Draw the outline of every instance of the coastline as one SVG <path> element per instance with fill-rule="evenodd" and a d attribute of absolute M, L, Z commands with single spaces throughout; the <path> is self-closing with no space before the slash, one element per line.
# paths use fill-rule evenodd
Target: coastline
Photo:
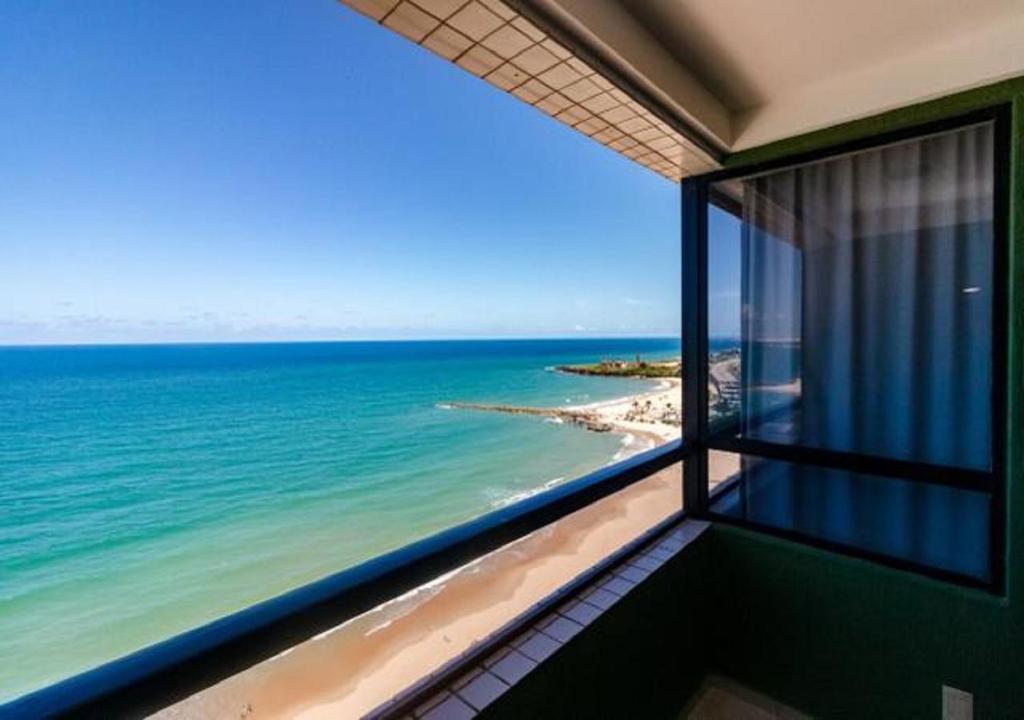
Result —
<path fill-rule="evenodd" d="M 682 506 L 682 467 L 677 464 L 597 502 L 288 650 L 155 714 L 159 718 L 226 717 L 294 717 L 309 720 L 362 715 L 479 642 L 518 615 Z M 631 396 L 561 409 L 595 415 L 625 440 L 611 463 L 681 436 L 680 426 L 663 421 L 665 411 L 680 405 L 680 378 L 659 378 L 659 386 Z"/>
<path fill-rule="evenodd" d="M 632 439 L 627 445 L 634 445 L 637 437 L 645 441 L 644 447 L 638 445 L 631 450 L 630 455 L 681 437 L 681 418 L 682 412 L 681 377 L 659 377 L 656 388 L 618 398 L 586 404 L 550 407 L 519 406 L 500 403 L 470 403 L 455 401 L 438 403 L 438 407 L 446 409 L 538 416 L 557 423 L 571 423 L 593 432 L 617 434 Z M 625 455 L 617 454 L 612 461 L 624 459 Z"/>
<path fill-rule="evenodd" d="M 671 441 L 681 436 L 681 424 L 666 421 L 665 416 L 670 413 L 681 413 L 681 378 L 660 378 L 658 387 L 644 392 L 620 398 L 565 408 L 573 411 L 594 413 L 604 422 L 611 426 L 611 432 L 626 435 L 630 434 L 642 436 L 654 442 L 651 447 Z"/>
<path fill-rule="evenodd" d="M 316 720 L 341 717 L 359 717 L 487 637 L 497 629 L 676 510 L 681 506 L 681 468 L 677 464 L 414 590 L 242 672 L 153 715 L 158 718 L 226 717 L 233 718 L 289 717 Z"/>

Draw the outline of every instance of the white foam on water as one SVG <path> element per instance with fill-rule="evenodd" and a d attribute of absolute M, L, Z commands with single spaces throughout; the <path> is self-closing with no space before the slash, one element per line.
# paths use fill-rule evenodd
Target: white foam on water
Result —
<path fill-rule="evenodd" d="M 443 574 L 394 598 L 390 599 L 361 615 L 349 619 L 344 622 L 314 636 L 310 640 L 319 641 L 343 629 L 355 621 L 372 614 L 382 613 L 392 606 L 423 596 L 418 602 L 412 603 L 383 622 L 372 627 L 365 635 L 368 636 L 383 629 L 415 609 L 424 602 L 442 591 L 447 581 L 470 565 L 480 561 L 477 559 L 465 565 Z M 283 657 L 294 649 L 294 647 L 283 651 L 274 657 Z"/>
<path fill-rule="evenodd" d="M 495 554 L 509 549 L 532 538 L 537 532 L 544 532 L 546 528 L 541 529 L 525 535 L 503 546 L 491 551 L 398 596 L 387 601 L 360 615 L 346 621 L 314 636 L 311 640 L 319 641 L 343 629 L 352 623 L 369 615 L 383 612 L 393 606 L 427 594 L 418 602 L 412 603 L 386 620 L 372 627 L 365 635 L 368 636 L 384 629 L 397 620 L 413 611 L 423 603 L 441 592 L 449 580 L 463 572 L 478 573 L 483 562 Z M 286 649 L 272 658 L 285 657 L 296 649 L 297 645 Z"/>
<path fill-rule="evenodd" d="M 543 485 L 502 498 L 491 503 L 492 508 L 500 508 L 509 506 L 521 501 L 535 496 L 553 488 L 563 483 L 567 480 L 567 476 L 561 476 L 552 480 L 546 481 Z"/>
<path fill-rule="evenodd" d="M 622 439 L 620 449 L 613 455 L 612 462 L 619 462 L 629 455 L 634 453 L 629 452 L 635 440 L 635 436 L 628 432 Z"/>
<path fill-rule="evenodd" d="M 612 465 L 647 450 L 654 448 L 657 443 L 651 438 L 645 436 L 638 438 L 631 433 L 627 433 L 623 438 L 621 447 L 613 456 L 608 465 Z"/>

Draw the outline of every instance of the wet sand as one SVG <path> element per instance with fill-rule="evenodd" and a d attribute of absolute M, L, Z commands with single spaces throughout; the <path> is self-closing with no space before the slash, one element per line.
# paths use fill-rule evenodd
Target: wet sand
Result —
<path fill-rule="evenodd" d="M 587 507 L 447 575 L 203 691 L 157 714 L 162 718 L 357 718 L 478 642 L 529 607 L 681 507 L 681 468 L 677 464 Z"/>
<path fill-rule="evenodd" d="M 302 718 L 306 720 L 358 718 L 479 642 L 525 610 L 677 510 L 682 506 L 682 467 L 675 465 L 354 619 L 282 653 L 158 713 L 160 718 Z M 638 452 L 679 437 L 680 428 L 673 415 L 681 410 L 680 380 L 667 377 L 655 390 L 624 398 L 569 409 L 596 414 L 617 433 L 632 437 L 626 453 Z M 711 459 L 711 482 L 728 477 L 739 467 L 736 456 L 716 454 Z"/>

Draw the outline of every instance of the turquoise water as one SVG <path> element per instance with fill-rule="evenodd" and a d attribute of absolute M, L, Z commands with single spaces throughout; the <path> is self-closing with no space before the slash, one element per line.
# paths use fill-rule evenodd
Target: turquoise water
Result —
<path fill-rule="evenodd" d="M 0 348 L 0 659 L 0 701 L 93 666 L 488 511 L 559 478 L 572 478 L 609 462 L 621 448 L 621 439 L 535 418 L 443 409 L 446 400 L 543 405 L 580 404 L 640 392 L 650 381 L 573 376 L 548 371 L 552 365 L 643 353 L 651 358 L 679 354 L 679 341 L 664 339 L 396 342 L 45 348 Z"/>

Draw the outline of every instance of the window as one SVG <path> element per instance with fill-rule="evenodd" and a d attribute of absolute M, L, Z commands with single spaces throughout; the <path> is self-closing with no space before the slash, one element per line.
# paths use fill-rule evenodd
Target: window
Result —
<path fill-rule="evenodd" d="M 698 212 L 706 213 L 688 237 L 706 245 L 705 298 L 700 321 L 708 387 L 701 425 L 708 448 L 709 511 L 722 519 L 868 555 L 885 562 L 986 586 L 998 585 L 1001 538 L 1001 454 L 1005 298 L 1002 251 L 1003 206 L 999 143 L 1006 124 L 999 112 L 986 113 L 782 165 L 714 174 L 695 181 Z"/>
<path fill-rule="evenodd" d="M 0 655 L 1 716 L 137 715 L 274 655 L 278 661 L 247 676 L 286 707 L 251 697 L 261 715 L 288 716 L 327 700 L 347 703 L 338 716 L 355 718 L 479 642 L 581 574 L 681 512 L 679 239 L 675 152 L 705 162 L 673 128 L 659 129 L 645 165 L 603 146 L 624 133 L 579 122 L 584 106 L 540 102 L 552 89 L 499 58 L 596 88 L 626 118 L 653 116 L 583 59 L 503 2 L 350 3 L 259 3 L 244 14 L 226 3 L 35 6 L 8 2 L 0 12 L 0 47 L 10 74 L 2 125 L 0 341 Z M 205 714 L 248 714 L 219 682 Z M 318 668 L 295 694 L 290 678 L 307 664 Z"/>

